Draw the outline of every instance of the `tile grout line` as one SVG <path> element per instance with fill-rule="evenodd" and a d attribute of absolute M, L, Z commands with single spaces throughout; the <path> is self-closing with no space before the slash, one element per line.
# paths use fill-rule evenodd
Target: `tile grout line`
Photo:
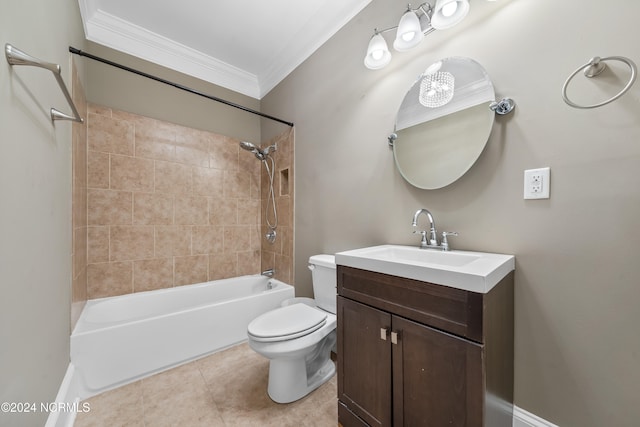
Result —
<path fill-rule="evenodd" d="M 194 363 L 203 382 L 207 391 L 208 397 L 211 403 L 215 408 L 218 417 L 222 423 L 221 427 L 225 427 L 227 424 L 223 417 L 221 412 L 213 396 L 213 392 L 210 387 L 210 386 L 205 377 L 200 367 L 199 360 L 203 359 L 198 359 L 191 363 Z"/>

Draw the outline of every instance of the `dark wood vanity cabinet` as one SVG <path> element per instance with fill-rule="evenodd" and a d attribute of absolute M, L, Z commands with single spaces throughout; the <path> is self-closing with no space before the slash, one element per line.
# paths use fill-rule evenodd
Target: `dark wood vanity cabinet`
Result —
<path fill-rule="evenodd" d="M 512 425 L 513 378 L 513 271 L 486 294 L 482 294 L 338 265 L 338 415 L 341 426 L 416 426 L 420 427 L 473 426 L 499 427 Z"/>

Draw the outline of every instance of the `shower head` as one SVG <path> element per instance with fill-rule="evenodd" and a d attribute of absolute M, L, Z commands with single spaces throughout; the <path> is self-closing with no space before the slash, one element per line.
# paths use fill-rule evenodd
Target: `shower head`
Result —
<path fill-rule="evenodd" d="M 241 148 L 251 152 L 260 160 L 264 160 L 265 156 L 265 154 L 262 150 L 252 143 L 244 141 L 240 141 L 240 146 Z"/>
<path fill-rule="evenodd" d="M 262 161 L 266 158 L 270 151 L 272 146 L 268 147 L 266 150 L 262 150 L 254 144 L 249 142 L 243 141 L 240 142 L 240 147 L 244 149 L 253 153 L 256 157 L 257 158 Z"/>
<path fill-rule="evenodd" d="M 248 151 L 254 152 L 258 150 L 258 148 L 253 144 L 249 142 L 243 141 L 240 142 L 240 147 Z"/>

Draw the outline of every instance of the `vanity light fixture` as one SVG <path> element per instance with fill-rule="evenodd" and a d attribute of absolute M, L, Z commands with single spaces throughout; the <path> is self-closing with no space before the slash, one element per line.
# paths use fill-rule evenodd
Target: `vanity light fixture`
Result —
<path fill-rule="evenodd" d="M 382 34 L 397 29 L 393 46 L 396 51 L 403 52 L 418 46 L 426 35 L 437 29 L 445 29 L 454 26 L 465 18 L 469 10 L 469 0 L 436 0 L 433 8 L 427 1 L 413 10 L 409 4 L 397 26 L 392 27 L 381 30 L 374 29 L 374 34 L 370 40 L 364 62 L 365 66 L 370 69 L 375 70 L 385 67 L 392 59 L 386 42 Z"/>

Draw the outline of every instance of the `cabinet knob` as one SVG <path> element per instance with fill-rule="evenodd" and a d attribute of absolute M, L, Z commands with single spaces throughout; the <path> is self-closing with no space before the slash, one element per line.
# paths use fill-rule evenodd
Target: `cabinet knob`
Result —
<path fill-rule="evenodd" d="M 386 341 L 389 333 L 387 328 L 380 328 L 380 337 L 381 339 Z"/>

